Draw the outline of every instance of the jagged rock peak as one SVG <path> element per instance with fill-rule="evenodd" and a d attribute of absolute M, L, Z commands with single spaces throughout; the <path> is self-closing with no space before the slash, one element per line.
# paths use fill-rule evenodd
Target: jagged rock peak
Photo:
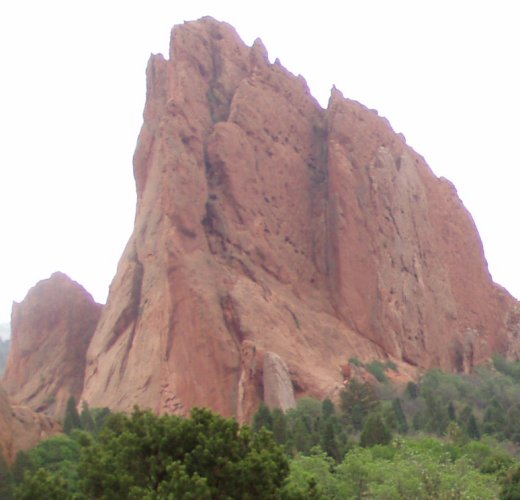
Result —
<path fill-rule="evenodd" d="M 263 359 L 268 351 L 283 360 L 296 397 L 332 395 L 344 384 L 341 367 L 353 356 L 363 360 L 390 359 L 408 375 L 436 365 L 449 370 L 465 370 L 496 352 L 514 352 L 519 346 L 513 335 L 516 301 L 491 281 L 475 225 L 451 186 L 436 178 L 424 161 L 391 128 L 388 121 L 333 89 L 328 108 L 323 110 L 309 92 L 304 80 L 291 74 L 278 63 L 271 64 L 259 41 L 247 48 L 230 25 L 207 18 L 173 28 L 169 60 L 153 55 L 147 68 L 147 98 L 134 163 L 138 200 L 134 231 L 120 261 L 105 308 L 89 348 L 83 396 L 91 405 L 126 410 L 137 404 L 162 412 L 184 413 L 197 404 L 247 420 L 266 392 Z"/>
<path fill-rule="evenodd" d="M 71 396 L 79 398 L 82 392 L 86 352 L 100 315 L 102 306 L 96 303 L 91 296 L 83 287 L 63 273 L 57 271 L 50 278 L 38 282 L 28 293 L 22 302 L 13 304 L 11 323 L 11 348 L 3 380 L 4 385 L 11 398 L 19 404 L 24 404 L 35 410 L 44 411 L 53 415 L 63 415 L 67 399 Z"/>

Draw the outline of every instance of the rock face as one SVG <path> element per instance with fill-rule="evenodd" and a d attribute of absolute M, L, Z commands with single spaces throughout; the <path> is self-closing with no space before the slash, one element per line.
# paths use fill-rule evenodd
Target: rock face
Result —
<path fill-rule="evenodd" d="M 0 452 L 6 460 L 10 463 L 14 460 L 18 451 L 23 451 L 32 448 L 42 440 L 55 434 L 61 431 L 60 425 L 55 421 L 49 417 L 34 412 L 27 407 L 17 406 L 12 406 L 3 387 L 0 384 Z"/>
<path fill-rule="evenodd" d="M 169 61 L 160 55 L 152 56 L 147 67 L 147 99 L 134 164 L 138 199 L 134 231 L 123 254 L 96 332 L 89 346 L 83 397 L 91 405 L 127 410 L 136 404 L 161 412 L 184 413 L 197 404 L 246 420 L 269 391 L 263 360 L 268 351 L 286 367 L 296 396 L 304 394 L 316 396 L 333 395 L 343 383 L 342 367 L 352 355 L 362 360 L 391 359 L 408 374 L 434 366 L 463 372 L 498 351 L 518 356 L 519 315 L 513 312 L 518 303 L 504 290 L 492 283 L 475 226 L 449 181 L 436 178 L 424 161 L 382 117 L 333 90 L 326 110 L 312 98 L 303 78 L 292 75 L 277 62 L 271 65 L 261 41 L 245 47 L 231 26 L 206 18 L 176 27 L 172 32 Z"/>
<path fill-rule="evenodd" d="M 78 401 L 82 391 L 86 352 L 100 315 L 102 306 L 94 302 L 91 296 L 78 284 L 62 273 L 55 273 L 49 279 L 41 281 L 29 291 L 26 297 L 21 303 L 13 305 L 11 325 L 12 329 L 11 348 L 3 380 L 4 385 L 12 400 L 19 404 L 26 405 L 37 411 L 44 411 L 50 415 L 63 416 L 67 400 L 72 394 Z"/>
<path fill-rule="evenodd" d="M 263 398 L 266 405 L 272 408 L 279 408 L 286 411 L 296 406 L 293 387 L 288 368 L 284 362 L 277 354 L 270 352 L 266 352 L 264 356 L 263 365 Z"/>
<path fill-rule="evenodd" d="M 12 441 L 13 437 L 12 426 L 12 410 L 7 395 L 2 387 L 0 385 L 0 453 L 7 459 L 11 459 L 12 453 Z"/>

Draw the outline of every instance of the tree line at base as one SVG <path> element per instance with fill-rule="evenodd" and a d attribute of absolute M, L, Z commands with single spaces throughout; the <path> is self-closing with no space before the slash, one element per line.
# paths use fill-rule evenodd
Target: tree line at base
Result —
<path fill-rule="evenodd" d="M 516 456 L 520 442 L 520 368 L 497 357 L 493 365 L 479 368 L 469 375 L 453 375 L 434 370 L 426 374 L 418 384 L 411 383 L 403 390 L 386 381 L 373 385 L 352 380 L 341 394 L 337 408 L 330 400 L 300 399 L 296 408 L 286 412 L 261 406 L 249 426 L 239 426 L 235 420 L 223 418 L 205 409 L 194 409 L 189 419 L 169 415 L 159 416 L 136 408 L 131 415 L 111 413 L 106 409 L 90 409 L 85 405 L 78 414 L 74 399 L 69 400 L 64 421 L 65 434 L 50 438 L 28 452 L 20 453 L 11 468 L 0 460 L 0 498 L 33 499 L 148 499 L 293 498 L 494 498 L 509 499 L 520 498 L 520 468 Z"/>

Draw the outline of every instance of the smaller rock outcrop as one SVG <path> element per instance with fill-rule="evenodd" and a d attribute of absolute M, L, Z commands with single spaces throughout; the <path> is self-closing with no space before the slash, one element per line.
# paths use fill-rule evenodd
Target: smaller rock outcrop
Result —
<path fill-rule="evenodd" d="M 266 352 L 263 361 L 263 375 L 264 401 L 268 407 L 275 408 L 279 408 L 286 412 L 289 409 L 294 408 L 296 404 L 293 387 L 288 368 L 286 364 L 280 356 L 272 352 Z"/>
<path fill-rule="evenodd" d="M 12 417 L 12 411 L 5 391 L 0 386 L 0 454 L 6 458 L 10 457 L 12 446 L 12 425 L 11 421 Z"/>
<path fill-rule="evenodd" d="M 83 385 L 86 352 L 101 313 L 102 306 L 94 301 L 91 295 L 80 285 L 64 274 L 57 272 L 48 279 L 41 281 L 29 291 L 25 299 L 20 303 L 13 303 L 11 327 L 12 329 L 11 348 L 3 380 L 4 386 L 12 401 L 16 404 L 25 405 L 36 411 L 43 411 L 50 415 L 63 416 L 67 400 L 71 395 L 79 399 Z"/>
<path fill-rule="evenodd" d="M 27 450 L 37 445 L 40 441 L 53 435 L 61 431 L 61 427 L 58 422 L 47 416 L 36 413 L 26 407 L 20 406 L 12 406 L 5 391 L 0 384 L 0 452 L 8 463 L 12 463 L 19 451 Z"/>

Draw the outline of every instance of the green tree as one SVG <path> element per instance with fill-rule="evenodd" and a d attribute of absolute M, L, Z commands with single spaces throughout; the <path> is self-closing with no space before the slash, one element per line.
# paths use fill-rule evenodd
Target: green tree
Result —
<path fill-rule="evenodd" d="M 505 410 L 494 396 L 488 405 L 484 413 L 483 420 L 483 432 L 489 434 L 495 434 L 502 433 L 506 430 L 506 425 Z"/>
<path fill-rule="evenodd" d="M 467 433 L 470 438 L 475 440 L 479 440 L 480 438 L 480 433 L 477 422 L 476 418 L 473 413 L 471 413 L 468 419 L 466 430 Z"/>
<path fill-rule="evenodd" d="M 332 417 L 330 417 L 325 420 L 322 431 L 321 436 L 321 447 L 326 454 L 332 458 L 337 462 L 341 461 L 343 454 L 339 443 L 336 434 L 336 426 L 334 421 Z"/>
<path fill-rule="evenodd" d="M 460 426 L 456 421 L 451 421 L 448 426 L 446 433 L 449 441 L 457 446 L 462 446 L 468 442 L 468 435 Z"/>
<path fill-rule="evenodd" d="M 11 468 L 11 472 L 12 478 L 15 484 L 20 483 L 23 479 L 25 472 L 35 472 L 36 468 L 28 453 L 28 452 L 21 451 L 17 453 L 14 463 Z"/>
<path fill-rule="evenodd" d="M 289 410 L 286 415 L 287 419 L 288 438 L 287 447 L 288 451 L 293 452 L 309 453 L 312 448 L 320 443 L 320 432 L 322 420 L 322 402 L 311 398 L 301 398 L 297 403 L 297 407 Z"/>
<path fill-rule="evenodd" d="M 286 417 L 283 411 L 278 408 L 274 408 L 271 413 L 272 421 L 272 429 L 273 435 L 275 440 L 278 444 L 285 445 L 287 438 L 287 422 Z"/>
<path fill-rule="evenodd" d="M 363 447 L 370 447 L 376 445 L 386 445 L 391 441 L 392 437 L 391 433 L 384 423 L 380 415 L 376 414 L 372 414 L 367 419 L 360 437 L 360 445 Z"/>
<path fill-rule="evenodd" d="M 438 499 L 488 499 L 497 498 L 498 490 L 496 479 L 493 475 L 481 473 L 469 463 L 466 457 L 452 454 L 453 445 L 434 438 L 424 438 L 418 439 L 402 438 L 386 446 L 379 445 L 368 448 L 356 448 L 348 453 L 342 463 L 336 467 L 333 476 L 339 484 L 335 487 L 342 490 L 342 496 L 331 496 L 326 498 L 415 499 L 421 500 Z M 318 489 L 321 485 L 317 476 Z"/>
<path fill-rule="evenodd" d="M 450 421 L 455 421 L 456 419 L 456 411 L 452 401 L 450 401 L 448 405 L 448 417 Z"/>
<path fill-rule="evenodd" d="M 465 432 L 469 438 L 477 440 L 480 439 L 480 433 L 477 422 L 472 409 L 469 405 L 466 405 L 460 413 L 459 419 L 459 423 L 461 427 Z"/>
<path fill-rule="evenodd" d="M 64 480 L 58 474 L 54 474 L 41 468 L 34 473 L 29 472 L 25 474 L 23 482 L 19 486 L 15 487 L 15 500 L 68 500 L 70 497 Z"/>
<path fill-rule="evenodd" d="M 368 414 L 372 412 L 379 406 L 379 402 L 371 385 L 367 383 L 360 383 L 354 378 L 340 394 L 340 405 L 342 413 L 342 420 L 348 425 L 358 431 L 362 430 L 364 421 Z"/>
<path fill-rule="evenodd" d="M 266 404 L 262 402 L 259 408 L 253 417 L 253 422 L 252 427 L 255 432 L 257 432 L 263 427 L 268 430 L 272 430 L 273 424 L 273 420 L 270 409 L 268 408 Z"/>
<path fill-rule="evenodd" d="M 313 445 L 312 437 L 304 419 L 302 416 L 298 416 L 292 427 L 291 432 L 290 448 L 295 451 L 303 453 L 309 453 Z"/>
<path fill-rule="evenodd" d="M 395 415 L 396 425 L 397 431 L 401 434 L 405 434 L 408 432 L 409 428 L 405 413 L 404 412 L 401 405 L 401 401 L 399 398 L 395 398 L 392 402 L 392 407 Z"/>
<path fill-rule="evenodd" d="M 271 433 L 263 428 L 254 434 L 247 426 L 240 428 L 236 421 L 225 419 L 204 409 L 193 409 L 189 419 L 172 416 L 157 416 L 149 412 L 135 409 L 131 416 L 116 414 L 109 417 L 97 441 L 83 450 L 81 469 L 84 478 L 83 490 L 88 497 L 104 499 L 153 498 L 174 488 L 173 498 L 191 498 L 194 490 L 203 498 L 270 498 L 274 497 L 281 488 L 288 473 L 288 462 L 282 450 L 275 442 Z"/>
<path fill-rule="evenodd" d="M 110 416 L 111 412 L 109 408 L 105 407 L 101 408 L 96 408 L 90 409 L 91 412 L 95 422 L 95 426 L 98 433 L 102 428 L 104 424 L 106 419 Z"/>
<path fill-rule="evenodd" d="M 440 436 L 446 432 L 450 420 L 448 414 L 447 407 L 443 405 L 439 396 L 433 391 L 428 391 L 424 397 L 426 404 L 426 431 L 435 433 Z"/>
<path fill-rule="evenodd" d="M 74 430 L 70 436 L 64 435 L 57 435 L 42 441 L 35 447 L 26 452 L 19 452 L 12 469 L 15 484 L 22 485 L 27 482 L 26 477 L 31 478 L 31 484 L 36 482 L 40 479 L 46 479 L 58 477 L 65 484 L 69 497 L 79 493 L 80 489 L 78 467 L 81 446 L 76 437 L 80 437 L 75 433 L 83 433 L 83 431 Z M 46 474 L 41 473 L 37 474 L 40 469 Z"/>
<path fill-rule="evenodd" d="M 94 433 L 97 431 L 96 424 L 93 417 L 87 402 L 84 401 L 82 404 L 82 410 L 80 416 L 80 424 L 81 428 L 89 432 Z"/>
<path fill-rule="evenodd" d="M 69 435 L 71 431 L 76 428 L 82 428 L 80 416 L 77 410 L 76 405 L 76 401 L 74 397 L 70 396 L 67 402 L 65 415 L 63 427 L 65 433 Z"/>
<path fill-rule="evenodd" d="M 326 419 L 334 415 L 335 415 L 336 412 L 334 403 L 328 398 L 327 398 L 323 400 L 322 405 L 322 415 L 323 419 Z"/>
<path fill-rule="evenodd" d="M 419 386 L 415 383 L 411 381 L 407 384 L 406 388 L 405 393 L 410 399 L 415 400 L 419 395 Z"/>
<path fill-rule="evenodd" d="M 520 445 L 520 404 L 515 404 L 509 408 L 506 414 L 506 423 L 505 428 L 506 436 L 512 441 Z"/>
<path fill-rule="evenodd" d="M 12 476 L 6 461 L 0 449 L 0 499 L 10 500 L 12 497 L 12 483 L 13 481 Z"/>
<path fill-rule="evenodd" d="M 290 467 L 290 474 L 288 478 L 287 485 L 282 498 L 291 498 L 304 500 L 311 499 L 336 499 L 351 498 L 346 496 L 346 491 L 334 473 L 335 465 L 335 461 L 317 448 L 311 455 L 300 455 L 291 460 Z"/>
<path fill-rule="evenodd" d="M 516 466 L 508 472 L 503 481 L 501 490 L 499 495 L 500 500 L 516 500 L 520 499 L 520 466 Z"/>
<path fill-rule="evenodd" d="M 181 498 L 184 500 L 212 500 L 211 489 L 206 478 L 199 476 L 196 472 L 189 476 L 184 465 L 178 462 L 173 462 L 166 467 L 167 479 L 160 483 L 158 489 L 158 498 L 171 499 Z"/>

